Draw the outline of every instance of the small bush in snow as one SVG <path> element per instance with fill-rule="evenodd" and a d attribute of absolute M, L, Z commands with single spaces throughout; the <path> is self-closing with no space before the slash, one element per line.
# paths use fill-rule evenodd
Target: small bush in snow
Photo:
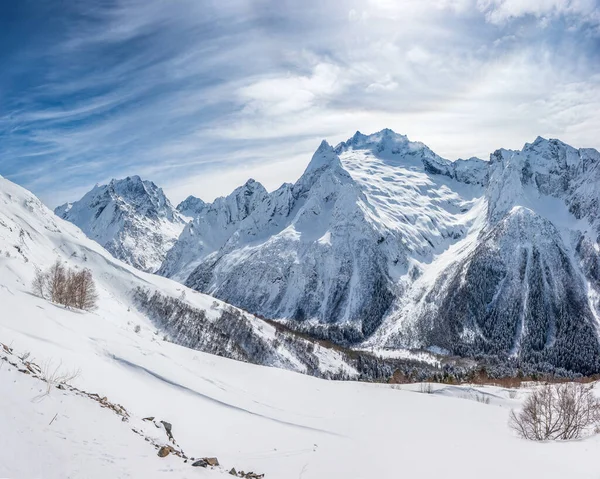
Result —
<path fill-rule="evenodd" d="M 76 271 L 66 267 L 58 260 L 45 272 L 37 268 L 32 284 L 33 293 L 41 297 L 62 305 L 88 311 L 95 309 L 98 296 L 91 271 L 87 268 L 80 271 Z"/>
<path fill-rule="evenodd" d="M 46 390 L 41 394 L 32 399 L 36 402 L 40 401 L 50 394 L 53 387 L 68 384 L 80 375 L 80 370 L 65 370 L 62 366 L 62 362 L 59 362 L 57 366 L 50 360 L 41 365 L 40 376 L 43 381 L 46 382 Z"/>
<path fill-rule="evenodd" d="M 598 431 L 600 424 L 600 401 L 594 394 L 592 385 L 586 385 L 578 383 L 564 383 L 560 384 L 545 385 L 536 389 L 527 397 L 520 412 L 511 411 L 509 422 L 511 428 L 515 430 L 521 437 L 531 440 L 567 440 L 580 438 Z"/>
<path fill-rule="evenodd" d="M 431 383 L 421 383 L 420 386 L 420 392 L 422 393 L 429 394 L 433 394 L 433 388 Z"/>

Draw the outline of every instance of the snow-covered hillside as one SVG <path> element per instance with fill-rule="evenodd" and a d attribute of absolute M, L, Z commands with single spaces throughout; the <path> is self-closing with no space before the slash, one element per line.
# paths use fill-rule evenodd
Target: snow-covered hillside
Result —
<path fill-rule="evenodd" d="M 96 186 L 79 201 L 60 206 L 54 210 L 56 214 L 80 227 L 88 237 L 98 242 L 116 257 L 144 271 L 155 272 L 163 261 L 168 250 L 172 247 L 185 225 L 185 218 L 173 207 L 160 188 L 150 181 L 141 180 L 137 175 L 120 180 L 113 180 L 107 185 Z"/>

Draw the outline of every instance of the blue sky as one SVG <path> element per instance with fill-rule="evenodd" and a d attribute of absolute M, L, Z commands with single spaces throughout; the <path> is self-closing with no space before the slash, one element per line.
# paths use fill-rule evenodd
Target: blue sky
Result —
<path fill-rule="evenodd" d="M 600 147 L 600 0 L 302 0 L 99 0 L 87 1 L 21 0 L 0 5 L 0 174 L 32 190 L 51 207 L 80 197 L 95 184 L 135 173 L 156 182 L 176 203 L 190 193 L 207 200 L 227 193 L 251 176 L 272 189 L 299 176 L 323 137 L 336 144 L 359 130 L 368 133 L 388 127 L 424 142 L 445 158 L 488 156 L 496 147 L 518 148 L 538 136 L 557 137 L 577 147 Z"/>

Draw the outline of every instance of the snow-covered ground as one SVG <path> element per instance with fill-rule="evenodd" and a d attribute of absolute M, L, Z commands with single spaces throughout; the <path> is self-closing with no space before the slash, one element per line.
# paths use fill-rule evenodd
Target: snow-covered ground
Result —
<path fill-rule="evenodd" d="M 265 478 L 302 479 L 382 479 L 402 477 L 448 478 L 598 478 L 598 464 L 594 459 L 600 447 L 600 437 L 569 443 L 532 443 L 516 438 L 507 425 L 509 409 L 518 405 L 525 391 L 512 398 L 507 390 L 491 387 L 432 386 L 432 395 L 419 385 L 402 386 L 326 381 L 285 370 L 242 363 L 190 350 L 162 340 L 152 324 L 130 304 L 130 288 L 142 284 L 178 296 L 184 288 L 173 281 L 140 272 L 115 260 L 73 226 L 57 218 L 27 192 L 0 177 L 0 341 L 14 351 L 0 350 L 0 383 L 0 477 L 27 478 L 220 477 L 231 468 L 265 474 Z M 29 293 L 35 266 L 47 267 L 58 257 L 75 267 L 87 266 L 93 270 L 100 294 L 98 309 L 90 313 L 67 310 Z M 55 388 L 43 396 L 46 384 L 8 363 L 27 353 L 29 360 L 51 371 L 79 372 L 70 385 L 123 406 L 131 416 L 126 420 L 88 397 Z M 150 416 L 169 422 L 178 445 L 190 458 L 217 456 L 222 466 L 214 470 L 197 468 L 172 454 L 160 459 L 153 445 L 131 429 L 167 445 L 164 431 L 141 419 Z M 187 290 L 186 300 L 210 314 L 213 298 Z"/>
<path fill-rule="evenodd" d="M 0 477 L 47 478 L 82 477 L 210 477 L 217 474 L 191 467 L 177 457 L 157 458 L 155 449 L 131 430 L 133 422 L 150 415 L 171 422 L 176 440 L 188 456 L 217 456 L 222 466 L 265 473 L 267 478 L 382 478 L 411 477 L 502 478 L 510 477 L 597 478 L 597 465 L 593 459 L 600 445 L 598 438 L 563 444 L 525 442 L 515 437 L 507 426 L 509 407 L 517 406 L 524 393 L 511 400 L 508 391 L 493 387 L 476 388 L 433 385 L 433 394 L 422 394 L 418 385 L 399 386 L 324 381 L 288 371 L 250 365 L 200 353 L 140 335 L 92 315 L 69 312 L 17 292 L 13 297 L 3 289 L 0 337 L 21 352 L 29 351 L 38 363 L 61 361 L 65 371 L 80 369 L 80 375 L 72 383 L 84 390 L 98 393 L 125 407 L 133 416 L 129 423 L 91 401 L 56 390 L 42 400 L 36 399 L 44 385 L 6 365 L 0 369 L 0 431 Z M 478 398 L 489 398 L 488 405 Z"/>

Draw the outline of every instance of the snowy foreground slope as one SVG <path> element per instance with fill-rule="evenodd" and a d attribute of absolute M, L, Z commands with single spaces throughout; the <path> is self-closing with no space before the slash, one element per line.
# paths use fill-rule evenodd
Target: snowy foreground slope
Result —
<path fill-rule="evenodd" d="M 595 456 L 600 444 L 598 437 L 570 443 L 533 443 L 516 438 L 507 426 L 509 408 L 517 406 L 527 392 L 521 390 L 515 399 L 505 389 L 434 386 L 435 394 L 420 394 L 416 385 L 397 389 L 389 385 L 327 381 L 285 370 L 254 365 L 194 351 L 162 340 L 154 325 L 131 304 L 130 289 L 140 284 L 180 298 L 184 287 L 170 280 L 137 271 L 113 258 L 73 226 L 56 217 L 28 192 L 0 177 L 0 344 L 0 375 L 0 478 L 115 478 L 136 477 L 163 478 L 228 477 L 231 468 L 265 474 L 265 478 L 301 479 L 394 479 L 400 477 L 447 478 L 597 478 L 598 470 Z M 58 257 L 73 267 L 91 267 L 97 282 L 100 295 L 97 311 L 89 313 L 68 310 L 29 294 L 34 267 L 47 267 Z M 157 457 L 157 446 L 172 445 L 159 421 L 169 422 L 178 449 L 189 458 L 218 457 L 221 467 L 200 469 L 173 453 L 164 458 Z M 46 389 L 46 384 L 26 369 L 25 361 L 40 365 L 45 372 L 78 373 L 66 387 Z M 210 316 L 213 299 L 187 289 L 185 301 L 205 309 Z M 489 405 L 477 400 L 489 397 Z"/>

